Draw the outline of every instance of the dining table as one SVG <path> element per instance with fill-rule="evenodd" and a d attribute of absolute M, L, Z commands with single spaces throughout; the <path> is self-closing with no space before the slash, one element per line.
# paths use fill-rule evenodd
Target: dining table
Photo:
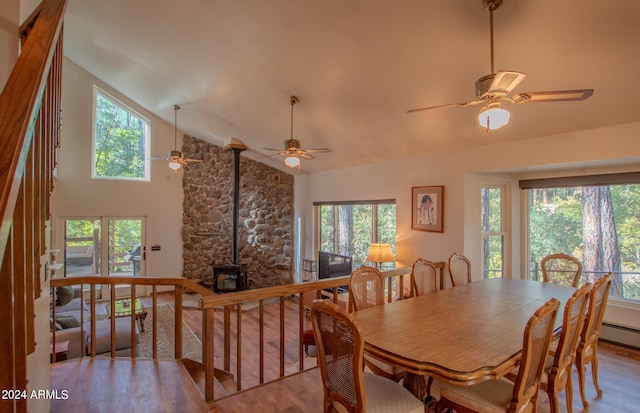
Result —
<path fill-rule="evenodd" d="M 485 279 L 414 297 L 356 311 L 352 315 L 364 334 L 364 350 L 366 354 L 406 371 L 404 384 L 413 394 L 422 399 L 426 396 L 426 384 L 423 376 L 430 376 L 446 382 L 461 385 L 469 385 L 502 377 L 518 365 L 523 343 L 523 336 L 526 323 L 536 310 L 553 297 L 561 302 L 555 325 L 556 335 L 561 330 L 563 306 L 576 288 L 538 281 L 504 278 Z"/>

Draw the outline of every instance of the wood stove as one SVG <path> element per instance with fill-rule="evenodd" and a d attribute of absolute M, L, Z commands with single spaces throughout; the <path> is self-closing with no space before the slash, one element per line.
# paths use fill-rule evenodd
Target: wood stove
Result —
<path fill-rule="evenodd" d="M 225 293 L 245 290 L 248 288 L 247 271 L 247 266 L 242 264 L 226 264 L 213 267 L 213 291 L 216 293 Z"/>

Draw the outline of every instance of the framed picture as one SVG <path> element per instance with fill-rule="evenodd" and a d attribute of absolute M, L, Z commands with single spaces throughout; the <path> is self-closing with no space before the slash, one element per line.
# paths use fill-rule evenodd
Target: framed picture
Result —
<path fill-rule="evenodd" d="M 444 218 L 443 214 L 444 186 L 422 186 L 420 187 L 412 187 L 412 229 L 433 232 L 443 232 L 443 222 Z"/>

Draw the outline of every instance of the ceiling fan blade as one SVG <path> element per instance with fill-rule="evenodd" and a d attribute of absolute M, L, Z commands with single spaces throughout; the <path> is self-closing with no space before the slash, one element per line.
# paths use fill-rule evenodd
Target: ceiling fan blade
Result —
<path fill-rule="evenodd" d="M 167 157 L 157 157 L 155 158 L 149 158 L 149 160 L 166 160 L 164 161 L 171 159 Z"/>
<path fill-rule="evenodd" d="M 187 163 L 199 163 L 203 162 L 202 160 L 186 158 L 181 158 L 181 160 Z"/>
<path fill-rule="evenodd" d="M 407 111 L 407 113 L 413 113 L 421 111 L 429 110 L 434 109 L 450 107 L 462 107 L 479 104 L 484 102 L 484 100 L 475 100 L 477 101 L 473 101 L 461 103 L 455 103 L 435 106 L 420 108 L 412 109 Z"/>
<path fill-rule="evenodd" d="M 270 148 L 263 148 L 264 150 L 275 151 L 282 151 L 281 147 L 280 149 Z"/>
<path fill-rule="evenodd" d="M 515 103 L 560 101 L 579 101 L 584 100 L 592 96 L 594 89 L 580 89 L 578 90 L 552 91 L 534 92 L 527 92 L 514 95 L 511 100 Z"/>
<path fill-rule="evenodd" d="M 315 159 L 315 157 L 304 152 L 298 152 L 298 156 L 303 159 L 312 160 L 310 159 Z"/>
<path fill-rule="evenodd" d="M 330 149 L 328 148 L 316 148 L 314 149 L 302 149 L 298 150 L 301 152 L 308 153 L 321 153 L 330 152 Z"/>

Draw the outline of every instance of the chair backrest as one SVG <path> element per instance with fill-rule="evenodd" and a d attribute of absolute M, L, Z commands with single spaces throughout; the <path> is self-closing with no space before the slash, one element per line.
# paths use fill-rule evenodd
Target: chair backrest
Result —
<path fill-rule="evenodd" d="M 598 279 L 594 284 L 591 291 L 585 324 L 581 336 L 581 343 L 588 345 L 598 340 L 604 314 L 609 293 L 613 273 L 607 273 Z"/>
<path fill-rule="evenodd" d="M 452 287 L 466 283 L 471 282 L 471 266 L 470 262 L 463 254 L 453 253 L 448 260 L 448 270 Z M 441 288 L 445 288 L 442 285 Z"/>
<path fill-rule="evenodd" d="M 380 271 L 372 267 L 367 266 L 363 266 L 352 272 L 350 280 L 349 291 L 350 300 L 354 311 L 382 304 L 384 304 L 384 278 Z"/>
<path fill-rule="evenodd" d="M 509 411 L 512 412 L 522 411 L 523 407 L 529 403 L 536 400 L 542 373 L 545 363 L 554 328 L 555 321 L 560 302 L 557 299 L 553 298 L 537 309 L 527 323 L 524 331 L 523 348 L 517 377 L 514 386 L 512 399 L 510 405 Z"/>
<path fill-rule="evenodd" d="M 586 311 L 591 287 L 591 283 L 586 283 L 577 290 L 572 295 L 565 304 L 562 329 L 554 357 L 554 361 L 553 368 L 556 368 L 558 372 L 565 370 L 574 360 L 581 333 L 582 333 L 586 318 Z"/>
<path fill-rule="evenodd" d="M 560 253 L 545 256 L 541 261 L 542 279 L 543 282 L 547 282 L 570 286 L 577 288 L 579 284 L 582 271 L 582 264 L 575 258 L 566 254 Z"/>
<path fill-rule="evenodd" d="M 437 291 L 438 287 L 438 273 L 432 262 L 419 258 L 414 263 L 412 267 L 411 277 L 411 290 L 409 296 L 413 297 L 431 292 Z"/>
<path fill-rule="evenodd" d="M 364 388 L 363 363 L 364 344 L 362 331 L 350 315 L 328 300 L 314 302 L 311 312 L 311 318 L 314 331 L 324 391 L 324 412 L 330 412 L 335 403 L 340 403 L 348 412 L 363 412 L 366 403 Z"/>

